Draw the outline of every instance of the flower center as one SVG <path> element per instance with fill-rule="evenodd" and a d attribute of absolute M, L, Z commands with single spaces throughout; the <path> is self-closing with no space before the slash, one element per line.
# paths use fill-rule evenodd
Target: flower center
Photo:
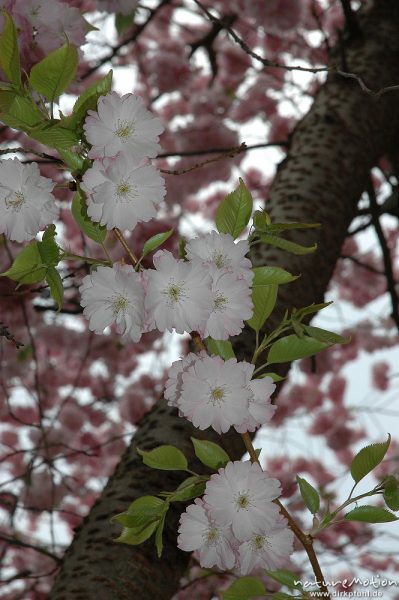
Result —
<path fill-rule="evenodd" d="M 251 505 L 251 501 L 252 499 L 250 495 L 248 490 L 241 492 L 239 492 L 234 498 L 237 509 L 237 511 L 242 510 L 247 510 Z"/>
<path fill-rule="evenodd" d="M 11 208 L 13 212 L 19 212 L 21 209 L 26 200 L 24 195 L 22 192 L 18 191 L 19 192 L 15 192 L 14 196 L 5 200 L 5 203 L 7 208 Z"/>
<path fill-rule="evenodd" d="M 120 295 L 113 300 L 112 304 L 112 308 L 114 317 L 116 317 L 122 312 L 124 315 L 127 310 L 129 306 L 130 302 L 128 298 L 124 296 Z"/>
<path fill-rule="evenodd" d="M 214 299 L 214 310 L 223 310 L 226 308 L 227 302 L 228 302 L 226 297 L 219 293 L 217 293 Z"/>
<path fill-rule="evenodd" d="M 121 181 L 116 187 L 116 196 L 119 201 L 130 201 L 134 199 L 138 195 L 136 186 L 132 185 L 127 181 Z"/>
<path fill-rule="evenodd" d="M 220 538 L 220 532 L 218 528 L 214 527 L 210 527 L 205 533 L 203 537 L 206 544 L 210 546 L 214 546 L 218 545 Z"/>
<path fill-rule="evenodd" d="M 167 297 L 170 304 L 174 304 L 178 302 L 186 296 L 185 291 L 183 285 L 176 283 L 172 281 L 169 285 L 163 292 Z"/>
<path fill-rule="evenodd" d="M 222 268 L 225 266 L 226 266 L 226 257 L 224 254 L 220 253 L 217 253 L 216 250 L 212 255 L 212 259 L 217 268 L 221 269 Z"/>
<path fill-rule="evenodd" d="M 219 403 L 224 399 L 225 395 L 225 390 L 221 387 L 217 387 L 213 389 L 212 389 L 210 393 L 210 400 L 215 404 Z"/>
<path fill-rule="evenodd" d="M 131 135 L 134 131 L 134 123 L 131 121 L 119 121 L 118 119 L 118 124 L 117 128 L 114 132 L 121 140 L 122 142 L 126 142 Z"/>
<path fill-rule="evenodd" d="M 266 539 L 265 537 L 261 535 L 258 535 L 254 537 L 252 541 L 252 545 L 255 550 L 261 550 L 263 549 L 265 545 Z"/>

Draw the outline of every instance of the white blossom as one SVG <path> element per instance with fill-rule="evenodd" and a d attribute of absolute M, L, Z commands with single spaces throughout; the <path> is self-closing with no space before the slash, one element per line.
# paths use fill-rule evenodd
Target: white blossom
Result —
<path fill-rule="evenodd" d="M 162 132 L 164 128 L 160 120 L 152 115 L 145 107 L 142 98 L 129 93 L 121 97 L 115 92 L 111 92 L 99 98 L 97 108 L 97 112 L 89 110 L 84 126 L 87 141 L 93 146 L 87 156 L 94 158 L 114 157 L 120 152 L 127 154 L 130 159 L 136 162 L 146 157 L 155 157 L 159 150 L 158 137 Z"/>
<path fill-rule="evenodd" d="M 200 265 L 192 265 L 188 262 L 175 259 L 169 251 L 158 250 L 153 259 L 155 270 L 146 270 L 146 289 L 145 307 L 147 312 L 148 328 L 157 328 L 162 331 L 175 329 L 177 333 L 196 331 L 202 332 L 211 310 L 212 294 L 210 288 L 210 277 L 204 268 Z"/>
<path fill-rule="evenodd" d="M 225 468 L 219 469 L 218 473 L 213 475 L 207 483 L 204 498 L 205 504 L 216 523 L 223 525 L 231 525 L 235 537 L 241 541 L 246 541 L 254 534 L 275 526 L 279 519 L 279 508 L 271 502 L 281 494 L 279 480 L 270 478 L 257 463 L 235 461 L 227 464 Z"/>
<path fill-rule="evenodd" d="M 4 233 L 9 239 L 19 242 L 30 240 L 34 238 L 38 232 L 57 219 L 59 211 L 55 204 L 55 199 L 51 192 L 55 185 L 53 181 L 40 175 L 39 167 L 35 163 L 23 164 L 16 158 L 0 161 L 0 233 Z"/>
<path fill-rule="evenodd" d="M 109 231 L 115 227 L 123 229 L 133 230 L 138 222 L 146 222 L 157 216 L 157 208 L 165 194 L 163 179 L 153 166 L 141 165 L 122 154 L 113 159 L 95 160 L 92 167 L 85 172 L 81 186 L 87 195 L 87 213 L 93 220 L 106 226 Z"/>
<path fill-rule="evenodd" d="M 199 359 L 199 356 L 206 356 L 204 351 L 201 355 L 197 355 L 193 353 L 190 353 L 182 359 L 173 362 L 168 372 L 168 379 L 165 384 L 164 396 L 170 406 L 177 407 L 179 406 L 179 402 L 182 390 L 182 374 Z"/>
<path fill-rule="evenodd" d="M 135 342 L 139 341 L 144 327 L 144 291 L 140 275 L 134 271 L 133 267 L 126 265 L 114 265 L 113 267 L 101 266 L 85 277 L 80 287 L 81 297 L 81 303 L 84 308 L 84 314 L 89 320 L 89 329 L 98 333 L 103 332 L 105 328 L 113 324 L 117 325 L 117 330 L 122 334 L 129 337 Z"/>
<path fill-rule="evenodd" d="M 250 392 L 246 416 L 242 423 L 236 423 L 235 428 L 240 434 L 249 431 L 253 432 L 260 426 L 270 422 L 276 410 L 276 406 L 271 403 L 271 396 L 276 387 L 271 377 L 267 376 L 261 379 L 257 379 L 251 380 L 255 366 L 242 360 L 238 365 L 242 370 L 247 382 L 247 386 Z"/>
<path fill-rule="evenodd" d="M 244 279 L 250 284 L 254 276 L 251 261 L 244 256 L 249 252 L 249 245 L 246 240 L 242 240 L 235 243 L 233 237 L 229 234 L 224 234 L 213 231 L 203 236 L 189 241 L 186 246 L 187 257 L 192 261 L 200 261 L 211 269 L 212 275 L 216 276 L 222 273 L 227 272 L 234 274 L 239 279 Z"/>
<path fill-rule="evenodd" d="M 244 326 L 244 320 L 250 319 L 253 313 L 253 305 L 251 297 L 251 290 L 248 283 L 245 279 L 237 279 L 235 275 L 230 273 L 223 273 L 213 278 L 212 286 L 213 298 L 213 309 L 206 324 L 204 335 L 205 337 L 210 336 L 217 340 L 227 340 L 230 336 L 237 335 L 241 332 Z"/>
<path fill-rule="evenodd" d="M 235 540 L 230 527 L 217 524 L 212 520 L 204 507 L 203 503 L 200 499 L 196 499 L 195 503 L 188 506 L 186 510 L 181 516 L 177 544 L 180 549 L 186 551 L 198 551 L 200 565 L 205 568 L 218 567 L 223 570 L 230 569 L 235 565 L 236 559 L 236 555 L 234 549 Z"/>
<path fill-rule="evenodd" d="M 293 551 L 293 545 L 294 537 L 293 533 L 287 526 L 286 519 L 281 519 L 281 521 L 265 531 L 254 534 L 249 540 L 242 543 L 239 547 L 239 561 L 240 565 L 239 570 L 241 575 L 248 575 L 257 567 L 269 570 L 275 570 L 283 566 L 287 558 Z"/>

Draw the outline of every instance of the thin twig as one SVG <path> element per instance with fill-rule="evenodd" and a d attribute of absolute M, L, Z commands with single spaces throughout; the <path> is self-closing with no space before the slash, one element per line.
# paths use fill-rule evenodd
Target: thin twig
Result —
<path fill-rule="evenodd" d="M 222 160 L 229 158 L 232 158 L 243 152 L 245 149 L 245 145 L 243 145 L 237 148 L 236 148 L 228 153 L 224 153 L 218 156 L 206 160 L 196 164 L 184 169 L 176 170 L 160 169 L 160 172 L 171 175 L 182 175 L 203 167 L 209 164 Z"/>
<path fill-rule="evenodd" d="M 138 263 L 138 259 L 137 258 L 132 251 L 126 241 L 122 233 L 119 228 L 114 228 L 114 231 L 115 235 L 123 247 L 130 258 L 134 266 Z"/>
<path fill-rule="evenodd" d="M 379 219 L 379 209 L 374 188 L 370 176 L 367 190 L 369 198 L 372 220 L 381 249 L 382 253 L 386 279 L 387 283 L 387 290 L 391 299 L 392 312 L 391 316 L 395 323 L 399 332 L 399 300 L 396 288 L 396 284 L 393 271 L 391 254 Z"/>
<path fill-rule="evenodd" d="M 288 139 L 283 141 L 278 141 L 248 145 L 244 141 L 240 146 L 208 149 L 194 150 L 179 152 L 167 152 L 161 153 L 156 156 L 157 159 L 173 157 L 188 157 L 223 153 L 242 152 L 254 149 L 259 149 L 273 147 L 289 147 Z"/>
<path fill-rule="evenodd" d="M 346 24 L 347 29 L 351 37 L 358 37 L 361 33 L 361 31 L 355 14 L 352 8 L 350 0 L 341 0 L 341 2 L 345 18 Z"/>

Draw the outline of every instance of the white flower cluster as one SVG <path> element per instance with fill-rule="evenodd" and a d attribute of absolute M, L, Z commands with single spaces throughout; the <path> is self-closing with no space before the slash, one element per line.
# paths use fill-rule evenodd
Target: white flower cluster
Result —
<path fill-rule="evenodd" d="M 286 520 L 280 515 L 278 506 L 272 502 L 281 495 L 279 481 L 271 478 L 256 464 L 238 461 L 229 463 L 208 481 L 203 499 L 198 499 L 186 509 L 180 520 L 178 547 L 185 551 L 198 551 L 200 565 L 205 568 L 217 567 L 224 570 L 237 568 L 241 575 L 246 575 L 256 567 L 273 570 L 283 566 L 285 559 L 293 552 L 293 533 L 287 526 Z"/>
<path fill-rule="evenodd" d="M 55 203 L 55 199 L 51 192 L 54 187 L 54 181 L 42 176 L 36 163 L 28 164 L 23 164 L 17 159 L 0 160 L 0 233 L 4 233 L 10 240 L 21 242 L 33 239 L 39 231 L 52 222 L 58 217 L 59 211 Z"/>
<path fill-rule="evenodd" d="M 204 353 L 197 355 L 191 353 L 181 360 L 173 363 L 166 383 L 164 395 L 170 405 L 178 408 L 180 413 L 200 429 L 205 429 L 211 426 L 219 434 L 227 432 L 232 425 L 240 434 L 249 431 L 254 431 L 260 426 L 269 422 L 275 412 L 275 406 L 271 404 L 270 397 L 276 387 L 270 377 L 251 381 L 255 366 L 244 361 L 239 362 L 234 358 L 224 361 L 218 356 L 209 357 Z"/>
<path fill-rule="evenodd" d="M 142 333 L 156 328 L 160 331 L 175 331 L 179 333 L 198 331 L 202 337 L 211 336 L 215 339 L 226 340 L 229 336 L 239 334 L 244 326 L 244 320 L 252 316 L 251 283 L 253 275 L 250 261 L 244 257 L 249 248 L 247 242 L 234 243 L 232 236 L 213 232 L 187 244 L 188 261 L 178 260 L 168 251 L 159 250 L 153 257 L 155 269 L 146 270 L 139 275 L 131 269 L 129 273 L 124 269 L 122 282 L 120 267 L 101 267 L 84 278 L 81 290 L 84 313 L 90 320 L 89 328 L 95 331 L 103 331 L 109 324 L 116 323 L 119 327 L 123 319 L 123 333 L 137 341 Z"/>
<path fill-rule="evenodd" d="M 81 186 L 87 197 L 88 215 L 95 221 L 105 225 L 109 231 L 115 227 L 130 231 L 140 222 L 147 222 L 156 216 L 158 207 L 165 194 L 165 189 L 163 179 L 155 168 L 147 163 L 149 158 L 156 156 L 159 150 L 158 137 L 164 129 L 160 120 L 152 115 L 145 107 L 141 98 L 130 93 L 121 97 L 115 92 L 99 97 L 97 112 L 90 110 L 83 126 L 87 140 L 92 146 L 87 156 L 94 159 L 93 165 L 85 172 Z"/>

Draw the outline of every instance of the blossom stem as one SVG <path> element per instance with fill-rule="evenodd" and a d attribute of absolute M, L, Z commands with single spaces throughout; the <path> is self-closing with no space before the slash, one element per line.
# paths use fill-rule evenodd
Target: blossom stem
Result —
<path fill-rule="evenodd" d="M 198 352 L 203 351 L 207 352 L 207 349 L 201 337 L 197 331 L 194 331 L 190 334 L 196 350 Z"/>
<path fill-rule="evenodd" d="M 131 250 L 124 237 L 122 233 L 119 228 L 114 228 L 114 231 L 115 235 L 123 247 L 130 258 L 135 267 L 138 261 L 138 260 L 134 254 Z"/>
<path fill-rule="evenodd" d="M 304 533 L 295 520 L 286 509 L 279 499 L 272 500 L 279 508 L 281 513 L 287 520 L 290 528 L 303 546 L 307 554 L 315 575 L 318 584 L 322 592 L 324 598 L 330 598 L 327 586 L 316 555 L 313 546 L 313 537 Z M 241 434 L 248 453 L 249 453 L 252 463 L 256 463 L 260 465 L 258 457 L 253 446 L 251 438 L 248 432 Z"/>

